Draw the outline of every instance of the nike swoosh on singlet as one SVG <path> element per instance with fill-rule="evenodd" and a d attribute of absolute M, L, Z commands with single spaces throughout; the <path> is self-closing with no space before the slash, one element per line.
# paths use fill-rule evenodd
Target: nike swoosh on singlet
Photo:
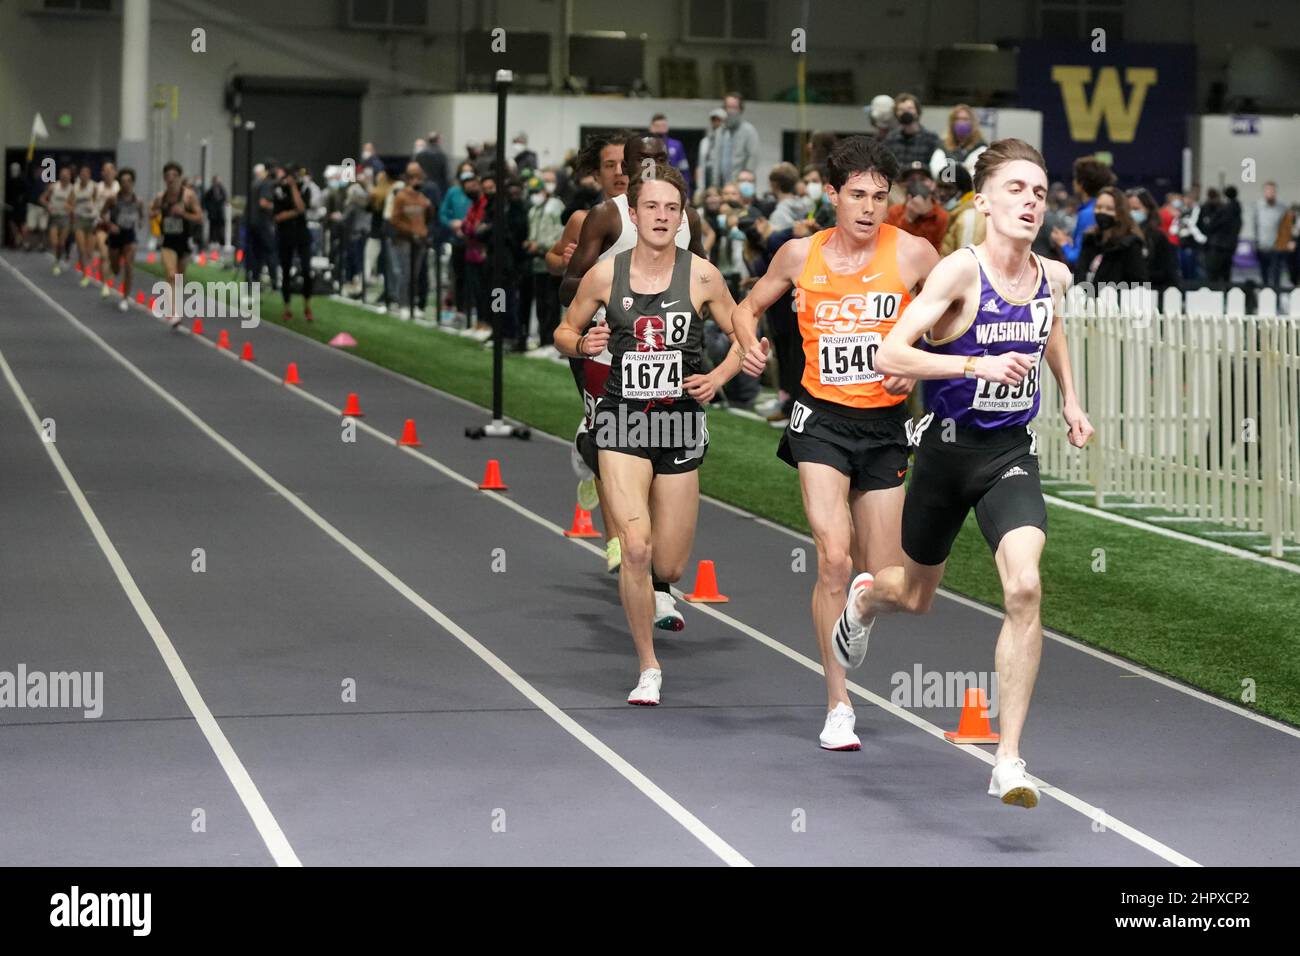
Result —
<path fill-rule="evenodd" d="M 863 278 L 863 283 L 868 283 L 884 275 L 883 271 Z"/>
<path fill-rule="evenodd" d="M 681 300 L 674 300 L 671 302 L 665 302 L 661 300 L 661 308 L 668 308 L 678 303 Z"/>

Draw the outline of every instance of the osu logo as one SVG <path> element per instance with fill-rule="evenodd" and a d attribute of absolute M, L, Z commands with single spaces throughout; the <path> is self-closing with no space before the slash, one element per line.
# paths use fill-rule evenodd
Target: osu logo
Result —
<path fill-rule="evenodd" d="M 818 303 L 814 312 L 814 326 L 821 331 L 837 333 L 845 333 L 852 332 L 860 328 L 871 328 L 879 323 L 880 318 L 867 314 L 867 295 L 854 293 L 845 295 L 837 299 L 827 299 Z"/>
<path fill-rule="evenodd" d="M 659 351 L 666 348 L 666 329 L 664 317 L 658 316 L 641 316 L 636 319 L 634 325 L 634 334 L 637 344 L 637 351 Z"/>

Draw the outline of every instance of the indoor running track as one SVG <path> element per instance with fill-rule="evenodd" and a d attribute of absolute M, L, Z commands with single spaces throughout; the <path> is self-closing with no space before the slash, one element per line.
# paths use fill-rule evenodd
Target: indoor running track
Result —
<path fill-rule="evenodd" d="M 615 586 L 596 547 L 561 536 L 572 516 L 574 483 L 566 444 L 538 434 L 531 442 L 464 439 L 484 411 L 279 328 L 208 319 L 204 338 L 171 330 L 138 307 L 123 316 L 40 255 L 0 256 L 0 670 L 103 672 L 104 712 L 95 720 L 70 710 L 0 708 L 0 863 L 72 865 L 592 864 L 597 865 L 1251 865 L 1300 863 L 1300 734 L 1061 639 L 1048 639 L 1023 747 L 1030 771 L 1047 784 L 1039 809 L 1009 808 L 985 795 L 992 747 L 955 747 L 942 739 L 957 710 L 890 705 L 892 673 L 990 670 L 999 616 L 963 598 L 941 597 L 930 616 L 881 623 L 854 685 L 861 752 L 828 754 L 817 746 L 825 699 L 807 614 L 816 556 L 807 540 L 724 505 L 703 502 L 694 558 L 715 558 L 729 605 L 683 606 L 687 630 L 657 637 L 665 673 L 664 704 L 654 709 L 623 704 L 637 672 Z M 352 443 L 343 441 L 338 406 L 355 391 L 365 412 Z M 482 493 L 475 488 L 488 457 L 500 458 L 509 493 Z M 256 364 L 211 347 L 221 328 L 256 347 Z M 405 418 L 416 419 L 424 446 L 412 452 L 394 445 Z M 279 383 L 287 362 L 299 363 L 301 389 Z M 793 572 L 795 548 L 807 552 L 808 572 Z M 53 419 L 55 442 L 46 444 L 37 424 Z"/>

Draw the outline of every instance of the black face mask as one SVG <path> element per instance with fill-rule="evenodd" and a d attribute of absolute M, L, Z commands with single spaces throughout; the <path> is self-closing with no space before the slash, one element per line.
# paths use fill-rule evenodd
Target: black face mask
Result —
<path fill-rule="evenodd" d="M 903 127 L 914 123 L 917 119 L 917 114 L 910 111 L 906 111 L 898 114 L 898 121 Z"/>
<path fill-rule="evenodd" d="M 1104 232 L 1116 224 L 1116 217 L 1107 213 L 1097 213 L 1095 217 L 1098 228 Z"/>

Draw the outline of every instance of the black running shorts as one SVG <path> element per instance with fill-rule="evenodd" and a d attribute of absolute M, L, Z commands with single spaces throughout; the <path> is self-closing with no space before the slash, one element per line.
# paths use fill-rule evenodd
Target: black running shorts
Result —
<path fill-rule="evenodd" d="M 651 462 L 654 474 L 682 474 L 697 470 L 707 453 L 709 437 L 705 409 L 692 399 L 679 399 L 669 403 L 631 401 L 605 396 L 597 404 L 592 426 L 579 439 L 578 448 L 588 466 L 599 477 L 597 454 L 600 450 L 613 451 L 645 458 Z"/>
<path fill-rule="evenodd" d="M 794 402 L 788 423 L 777 450 L 780 459 L 797 468 L 800 462 L 811 462 L 829 465 L 849 477 L 852 489 L 862 491 L 887 489 L 902 485 L 907 472 L 910 451 L 906 426 L 909 419 L 906 403 L 879 409 L 853 409 L 822 402 L 805 395 Z"/>
<path fill-rule="evenodd" d="M 920 565 L 938 565 L 945 561 L 970 509 L 974 507 L 978 524 L 991 550 L 995 553 L 1004 535 L 1018 527 L 1035 527 L 1047 531 L 1047 516 L 1041 490 L 1035 434 L 1024 425 L 997 429 L 949 428 L 947 434 L 940 422 L 931 421 L 927 426 L 923 418 L 918 432 L 912 479 L 907 492 L 902 517 L 902 545 L 906 554 Z"/>

